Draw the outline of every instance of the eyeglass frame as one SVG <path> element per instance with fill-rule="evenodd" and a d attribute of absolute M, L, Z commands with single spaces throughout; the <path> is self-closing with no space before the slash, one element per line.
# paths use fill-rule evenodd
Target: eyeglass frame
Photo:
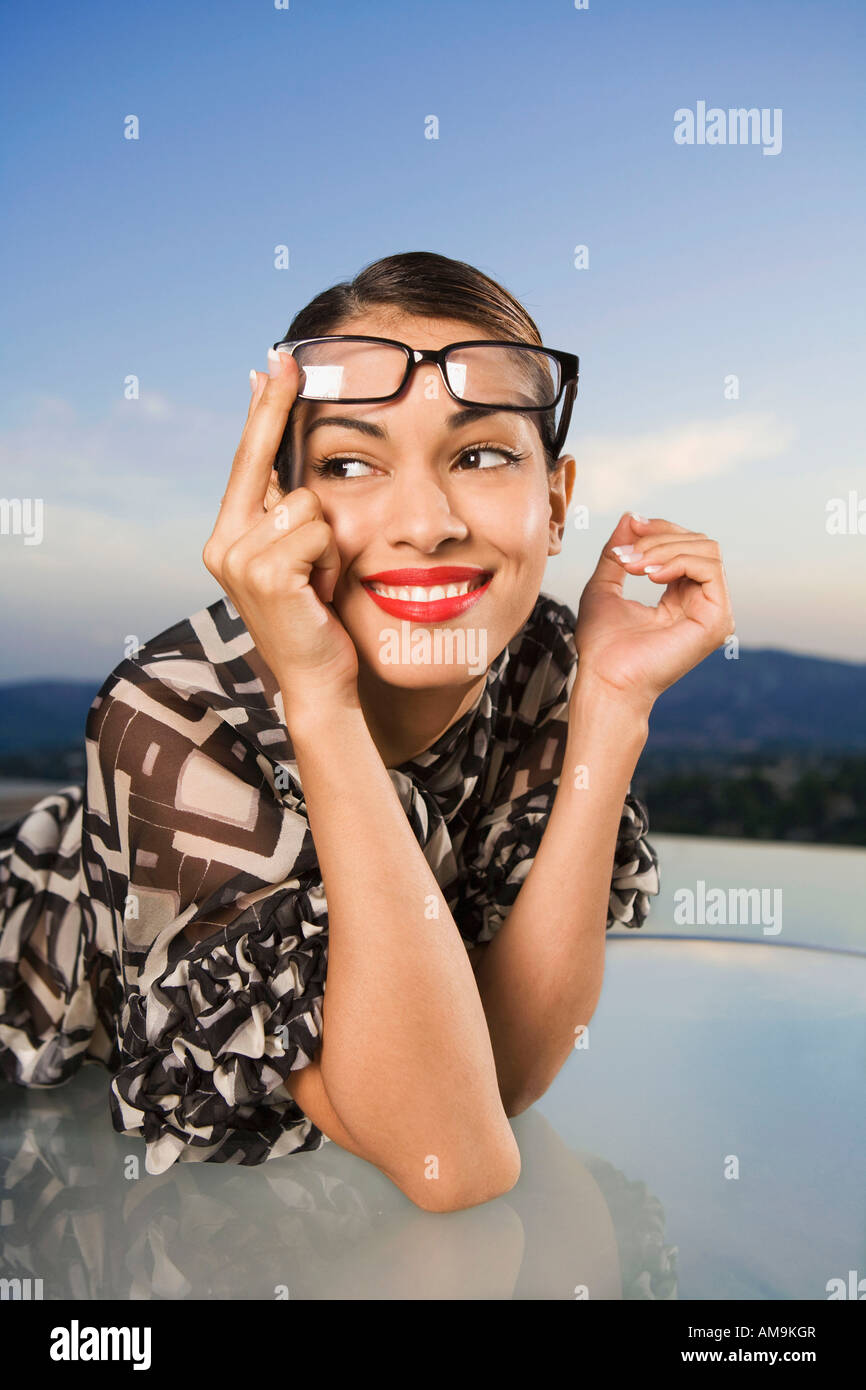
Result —
<path fill-rule="evenodd" d="M 363 341 L 397 347 L 407 355 L 405 375 L 396 391 L 384 396 L 357 398 L 342 397 L 332 403 L 351 404 L 377 403 L 396 399 L 403 391 L 415 366 L 422 361 L 436 363 L 448 394 L 459 404 L 493 410 L 507 410 L 525 413 L 542 413 L 556 409 L 565 392 L 562 415 L 552 445 L 554 458 L 558 458 L 569 427 L 579 379 L 579 357 L 571 353 L 517 340 L 464 340 L 446 345 L 439 349 L 417 349 L 397 340 L 369 335 L 336 334 L 315 336 L 298 340 L 279 340 L 273 344 L 274 350 L 287 347 L 294 349 L 309 343 L 336 341 Z M 445 367 L 448 354 L 457 349 L 474 346 L 521 347 L 543 353 L 557 361 L 560 369 L 560 381 L 554 401 L 545 407 L 528 407 L 521 405 L 492 405 L 488 402 L 473 401 L 457 395 L 448 381 Z M 334 398 L 310 397 L 298 392 L 298 399 L 325 401 Z"/>

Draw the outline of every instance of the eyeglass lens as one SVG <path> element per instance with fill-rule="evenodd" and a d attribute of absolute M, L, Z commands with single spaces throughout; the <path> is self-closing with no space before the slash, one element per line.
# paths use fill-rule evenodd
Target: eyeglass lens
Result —
<path fill-rule="evenodd" d="M 447 383 L 459 398 L 486 405 L 510 405 L 531 409 L 548 409 L 554 404 L 560 385 L 560 363 L 541 349 L 506 345 L 461 347 L 450 352 L 446 360 Z M 299 394 L 306 399 L 337 401 L 342 399 L 375 400 L 391 396 L 397 391 L 406 371 L 407 355 L 399 348 L 372 342 L 317 341 L 295 347 L 294 354 L 300 369 Z M 433 364 L 424 364 L 435 372 Z"/>

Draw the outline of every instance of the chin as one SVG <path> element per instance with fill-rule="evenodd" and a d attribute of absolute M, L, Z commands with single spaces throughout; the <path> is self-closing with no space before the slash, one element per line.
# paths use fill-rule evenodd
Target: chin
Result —
<path fill-rule="evenodd" d="M 373 660 L 364 660 L 364 664 L 373 677 L 394 688 L 408 691 L 462 688 L 473 683 L 486 674 L 488 663 L 470 666 L 466 664 L 392 664 L 378 661 L 374 656 Z"/>
<path fill-rule="evenodd" d="M 443 623 L 426 625 L 387 618 L 374 634 L 365 631 L 363 644 L 356 647 L 370 672 L 388 684 L 408 689 L 428 689 L 463 686 L 476 680 L 486 673 L 496 653 L 486 627 Z"/>

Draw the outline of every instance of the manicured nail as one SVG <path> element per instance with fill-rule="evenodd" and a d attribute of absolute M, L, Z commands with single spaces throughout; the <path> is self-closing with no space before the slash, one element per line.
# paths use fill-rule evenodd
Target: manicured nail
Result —
<path fill-rule="evenodd" d="M 281 354 L 271 347 L 268 351 L 267 355 L 269 364 L 269 374 L 272 378 L 278 376 L 283 368 L 281 367 L 282 359 Z"/>
<path fill-rule="evenodd" d="M 632 545 L 612 547 L 613 552 L 621 561 L 631 557 L 636 548 Z"/>
<path fill-rule="evenodd" d="M 644 567 L 643 572 L 645 574 L 651 574 L 664 567 L 659 564 L 652 564 Z"/>
<path fill-rule="evenodd" d="M 649 519 L 636 513 L 631 513 L 632 518 L 640 522 L 647 523 Z"/>
<path fill-rule="evenodd" d="M 251 369 L 249 375 L 251 389 L 255 391 L 257 384 L 257 373 L 255 369 Z"/>

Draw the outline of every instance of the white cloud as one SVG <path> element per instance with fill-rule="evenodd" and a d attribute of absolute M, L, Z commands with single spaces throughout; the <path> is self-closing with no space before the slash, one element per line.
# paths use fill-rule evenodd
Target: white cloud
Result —
<path fill-rule="evenodd" d="M 600 510 L 625 510 L 634 499 L 661 485 L 686 484 L 735 470 L 744 464 L 781 454 L 794 440 L 796 431 L 770 414 L 737 414 L 725 419 L 692 421 L 661 431 L 622 436 L 602 435 L 586 436 L 576 441 L 573 447 L 577 465 L 577 477 L 574 500 Z"/>
<path fill-rule="evenodd" d="M 167 513 L 156 522 L 135 517 L 121 517 L 96 509 L 50 504 L 45 509 L 45 534 L 41 545 L 27 546 L 19 536 L 4 536 L 0 545 L 0 582 L 4 592 L 16 595 L 0 617 L 3 680 L 20 679 L 34 675 L 83 676 L 110 671 L 123 654 L 125 640 L 131 633 L 143 641 L 219 597 L 220 589 L 202 565 L 201 550 L 210 529 L 210 518 L 203 513 Z"/>
<path fill-rule="evenodd" d="M 144 392 L 139 401 L 116 401 L 100 418 L 88 419 L 76 405 L 59 397 L 41 397 L 28 411 L 26 422 L 0 434 L 0 495 L 43 499 L 43 539 L 39 545 L 25 545 L 21 535 L 0 536 L 0 581 L 5 592 L 16 596 L 0 618 L 3 679 L 19 679 L 34 675 L 86 675 L 111 669 L 120 658 L 126 636 L 133 633 L 143 640 L 216 599 L 221 591 L 202 565 L 201 552 L 216 516 L 246 413 L 245 403 L 237 418 L 175 403 L 158 393 Z"/>
<path fill-rule="evenodd" d="M 232 415 L 177 403 L 156 392 L 144 391 L 138 400 L 116 399 L 102 416 L 88 419 L 75 404 L 57 397 L 41 397 L 28 404 L 26 421 L 0 434 L 0 488 L 5 496 L 39 496 L 48 508 L 60 503 L 139 515 L 143 504 L 174 506 L 204 498 L 217 509 L 246 418 L 246 402 L 239 390 L 237 414 Z"/>

